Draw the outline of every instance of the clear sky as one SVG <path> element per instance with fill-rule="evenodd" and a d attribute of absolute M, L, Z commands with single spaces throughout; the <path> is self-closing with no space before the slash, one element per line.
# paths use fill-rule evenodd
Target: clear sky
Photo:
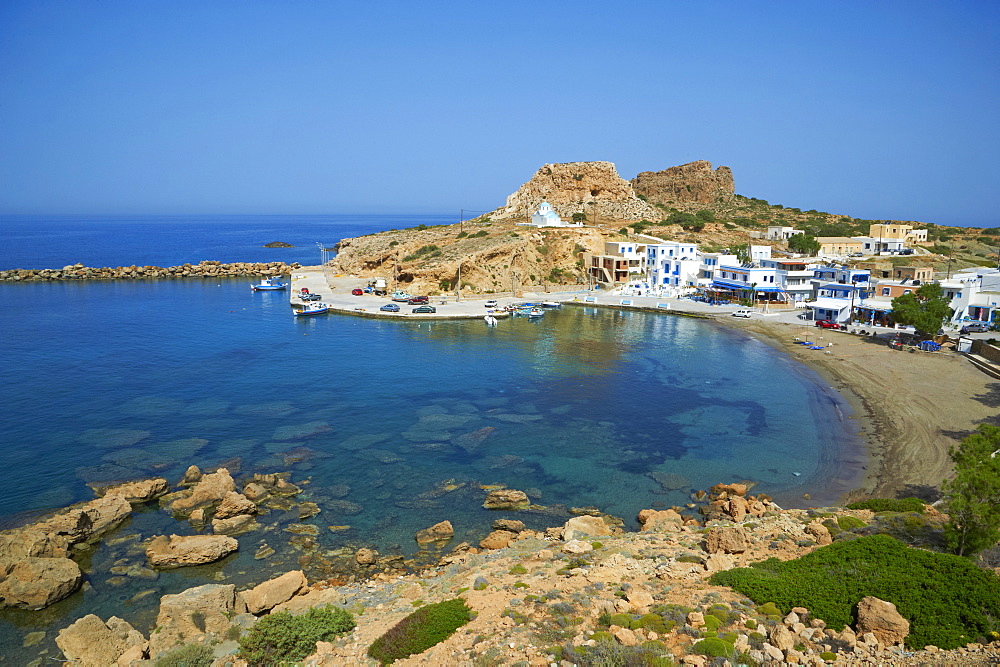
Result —
<path fill-rule="evenodd" d="M 608 159 L 625 178 L 702 158 L 733 169 L 738 192 L 780 204 L 875 219 L 888 218 L 963 225 L 999 226 L 1000 1 L 756 2 L 739 1 L 531 2 L 402 2 L 314 0 L 3 0 L 0 4 L 0 213 L 419 213 L 493 209 L 544 163 Z"/>

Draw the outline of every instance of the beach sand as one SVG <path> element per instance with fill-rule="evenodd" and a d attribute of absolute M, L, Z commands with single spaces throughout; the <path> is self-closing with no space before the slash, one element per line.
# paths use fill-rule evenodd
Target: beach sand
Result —
<path fill-rule="evenodd" d="M 927 499 L 937 497 L 941 482 L 950 476 L 952 468 L 948 450 L 982 423 L 1000 413 L 1000 383 L 980 371 L 955 352 L 909 352 L 892 350 L 880 339 L 832 331 L 819 331 L 813 327 L 754 319 L 737 322 L 726 320 L 727 325 L 738 327 L 811 367 L 835 388 L 854 409 L 862 436 L 869 442 L 871 458 L 862 487 L 852 491 L 846 501 L 869 497 L 904 497 L 914 495 Z M 832 344 L 830 354 L 795 344 L 795 338 Z"/>

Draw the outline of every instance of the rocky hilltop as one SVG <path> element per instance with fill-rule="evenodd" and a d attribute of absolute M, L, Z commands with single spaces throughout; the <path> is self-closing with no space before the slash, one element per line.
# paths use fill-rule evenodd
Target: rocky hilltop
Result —
<path fill-rule="evenodd" d="M 641 172 L 630 182 L 635 193 L 656 204 L 673 205 L 679 203 L 688 203 L 711 204 L 732 199 L 735 194 L 735 185 L 731 168 L 722 165 L 713 171 L 711 162 L 701 160 L 655 172 Z"/>
<path fill-rule="evenodd" d="M 628 220 L 655 219 L 657 213 L 654 208 L 637 197 L 632 185 L 618 174 L 614 164 L 606 161 L 593 161 L 550 164 L 543 165 L 531 178 L 507 198 L 505 205 L 490 214 L 491 218 L 501 220 L 517 218 L 523 221 L 528 219 L 542 201 L 548 201 L 563 219 L 571 220 L 575 214 L 583 214 L 587 220 Z"/>

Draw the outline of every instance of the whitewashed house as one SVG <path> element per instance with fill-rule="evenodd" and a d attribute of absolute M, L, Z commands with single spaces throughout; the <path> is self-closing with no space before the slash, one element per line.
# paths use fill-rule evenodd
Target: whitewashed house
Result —
<path fill-rule="evenodd" d="M 664 294 L 676 294 L 684 287 L 692 287 L 697 285 L 702 262 L 696 243 L 666 242 L 646 245 L 646 270 L 648 283 Z"/>
<path fill-rule="evenodd" d="M 523 226 L 525 225 L 539 227 L 579 228 L 583 226 L 583 223 L 563 221 L 550 203 L 543 201 L 537 210 L 531 217 L 531 223 L 518 223 Z"/>

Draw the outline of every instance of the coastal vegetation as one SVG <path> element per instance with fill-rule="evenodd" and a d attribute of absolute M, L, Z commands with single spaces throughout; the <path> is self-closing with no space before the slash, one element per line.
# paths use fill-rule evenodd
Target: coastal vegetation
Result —
<path fill-rule="evenodd" d="M 372 643 L 368 650 L 368 655 L 383 664 L 388 664 L 408 656 L 421 653 L 451 636 L 458 628 L 469 622 L 471 611 L 462 598 L 455 598 L 438 603 L 424 606 L 409 615 Z"/>
<path fill-rule="evenodd" d="M 1000 581 L 993 571 L 978 568 L 967 559 L 909 547 L 886 535 L 875 535 L 831 544 L 792 561 L 783 561 L 773 558 L 742 568 L 717 573 L 710 578 L 711 583 L 729 586 L 758 603 L 772 602 L 783 611 L 799 606 L 808 608 L 813 616 L 824 619 L 829 626 L 838 629 L 855 622 L 854 607 L 864 596 L 874 596 L 893 603 L 912 626 L 905 645 L 915 648 L 933 645 L 943 648 L 955 648 L 990 636 L 1000 628 Z"/>
<path fill-rule="evenodd" d="M 312 607 L 303 614 L 294 616 L 288 612 L 280 612 L 264 616 L 258 620 L 247 634 L 240 639 L 238 655 L 252 666 L 281 664 L 287 661 L 293 662 L 301 660 L 315 651 L 317 641 L 330 641 L 352 630 L 355 626 L 353 616 L 344 609 L 332 607 Z"/>

